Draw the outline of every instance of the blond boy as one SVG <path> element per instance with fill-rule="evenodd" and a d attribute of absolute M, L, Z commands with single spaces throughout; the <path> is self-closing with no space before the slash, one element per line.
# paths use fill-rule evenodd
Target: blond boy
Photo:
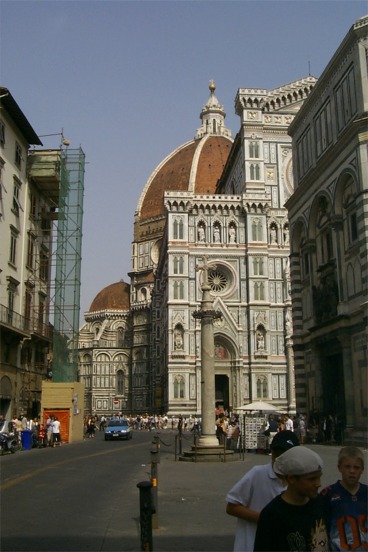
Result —
<path fill-rule="evenodd" d="M 341 449 L 338 456 L 338 468 L 342 479 L 322 490 L 321 494 L 324 501 L 329 534 L 331 551 L 343 551 L 347 550 L 362 551 L 368 549 L 367 520 L 367 485 L 360 483 L 360 478 L 364 470 L 364 457 L 362 451 L 354 446 L 348 446 Z"/>

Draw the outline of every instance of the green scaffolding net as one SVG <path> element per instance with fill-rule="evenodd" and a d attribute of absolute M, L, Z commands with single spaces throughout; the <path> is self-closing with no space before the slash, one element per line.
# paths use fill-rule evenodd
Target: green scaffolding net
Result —
<path fill-rule="evenodd" d="M 55 281 L 53 354 L 52 376 L 53 382 L 72 382 L 78 380 L 78 342 L 80 307 L 81 265 L 81 256 L 84 186 L 85 156 L 81 148 L 61 150 L 59 202 L 57 225 Z"/>

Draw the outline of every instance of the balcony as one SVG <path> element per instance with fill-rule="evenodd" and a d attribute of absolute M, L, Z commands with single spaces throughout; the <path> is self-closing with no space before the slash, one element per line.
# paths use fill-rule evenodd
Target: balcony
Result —
<path fill-rule="evenodd" d="M 9 309 L 3 305 L 0 305 L 0 325 L 2 330 L 7 329 L 19 334 L 21 336 L 30 338 L 31 334 L 30 327 L 30 320 L 26 318 L 12 310 Z"/>
<path fill-rule="evenodd" d="M 35 319 L 29 319 L 10 309 L 3 305 L 0 305 L 0 326 L 2 330 L 7 330 L 19 334 L 20 337 L 24 337 L 31 338 L 32 335 L 51 341 L 53 336 L 53 326 L 45 324 Z"/>

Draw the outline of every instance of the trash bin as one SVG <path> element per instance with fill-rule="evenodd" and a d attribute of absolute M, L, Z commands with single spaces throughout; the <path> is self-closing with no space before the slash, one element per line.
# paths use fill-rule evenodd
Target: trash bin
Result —
<path fill-rule="evenodd" d="M 22 430 L 21 433 L 21 438 L 22 450 L 31 450 L 32 446 L 32 431 L 27 429 L 28 430 Z"/>

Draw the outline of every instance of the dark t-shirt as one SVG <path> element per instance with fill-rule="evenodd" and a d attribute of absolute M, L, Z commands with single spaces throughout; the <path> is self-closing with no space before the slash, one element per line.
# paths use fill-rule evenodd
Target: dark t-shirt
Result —
<path fill-rule="evenodd" d="M 316 551 L 320 552 L 329 550 L 326 526 L 323 514 L 323 502 L 319 495 L 315 498 L 310 500 L 307 504 L 299 506 L 291 505 L 286 502 L 282 499 L 282 495 L 279 495 L 270 502 L 262 511 L 258 522 L 254 547 L 254 551 L 259 552 L 283 552 L 288 551 L 297 552 Z"/>
<path fill-rule="evenodd" d="M 278 430 L 279 425 L 277 421 L 273 420 L 272 419 L 269 423 L 269 428 L 270 432 L 277 432 Z"/>
<path fill-rule="evenodd" d="M 361 483 L 359 489 L 354 496 L 344 488 L 338 480 L 337 482 L 322 490 L 321 495 L 323 498 L 326 510 L 326 518 L 328 526 L 330 541 L 330 547 L 331 551 L 349 550 L 360 551 L 368 549 L 368 540 L 367 527 L 368 523 L 367 506 L 368 500 L 367 485 Z"/>

